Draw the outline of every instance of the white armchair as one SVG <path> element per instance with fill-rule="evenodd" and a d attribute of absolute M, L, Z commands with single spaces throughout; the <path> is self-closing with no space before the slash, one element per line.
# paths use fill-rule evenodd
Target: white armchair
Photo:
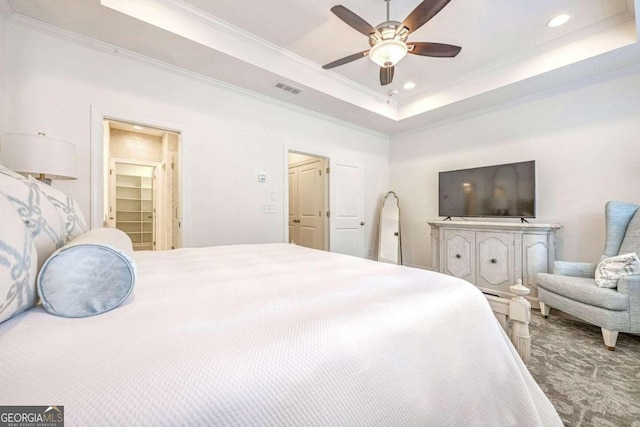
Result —
<path fill-rule="evenodd" d="M 553 274 L 540 273 L 536 276 L 541 312 L 545 317 L 549 315 L 550 306 L 588 322 L 601 327 L 605 347 L 613 351 L 619 332 L 632 333 L 640 333 L 640 276 L 623 276 L 618 282 L 617 289 L 599 288 L 594 279 L 597 264 L 577 262 L 568 262 L 556 261 L 553 266 Z M 605 208 L 606 222 L 606 243 L 603 258 L 631 252 L 640 252 L 640 205 L 618 202 L 608 202 Z"/>

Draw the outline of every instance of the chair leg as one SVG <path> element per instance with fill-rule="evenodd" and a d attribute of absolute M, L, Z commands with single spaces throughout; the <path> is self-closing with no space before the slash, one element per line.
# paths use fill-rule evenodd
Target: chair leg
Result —
<path fill-rule="evenodd" d="M 615 346 L 619 332 L 617 331 L 611 331 L 604 328 L 601 328 L 602 334 L 604 341 L 605 346 L 607 350 L 613 351 L 615 350 Z"/>
<path fill-rule="evenodd" d="M 543 302 L 539 302 L 541 314 L 542 314 L 544 318 L 547 318 L 549 315 L 550 311 L 550 307 L 544 303 Z"/>

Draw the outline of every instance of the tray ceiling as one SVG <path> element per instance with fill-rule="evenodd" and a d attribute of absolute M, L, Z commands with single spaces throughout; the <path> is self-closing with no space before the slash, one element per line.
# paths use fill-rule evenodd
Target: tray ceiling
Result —
<path fill-rule="evenodd" d="M 330 70 L 321 69 L 322 64 L 369 48 L 367 38 L 351 28 L 329 11 L 336 0 L 299 1 L 295 0 L 249 1 L 225 0 L 11 0 L 4 0 L 13 19 L 32 24 L 39 23 L 119 48 L 124 52 L 142 55 L 273 98 L 390 135 L 401 133 L 507 102 L 587 81 L 640 64 L 635 14 L 636 4 L 631 0 L 538 0 L 532 3 L 497 0 L 452 1 L 434 18 L 410 36 L 410 41 L 432 41 L 463 46 L 462 52 L 455 58 L 432 58 L 409 55 L 397 65 L 394 83 L 381 88 L 378 78 L 378 67 L 367 58 Z M 385 20 L 386 9 L 384 0 L 344 0 L 342 4 L 375 26 Z M 418 4 L 418 0 L 391 0 L 391 20 L 402 21 Z M 559 13 L 571 14 L 571 20 L 562 27 L 550 28 L 545 24 Z M 303 91 L 296 95 L 273 87 L 280 81 Z M 417 86 L 410 91 L 402 87 L 408 81 Z"/>

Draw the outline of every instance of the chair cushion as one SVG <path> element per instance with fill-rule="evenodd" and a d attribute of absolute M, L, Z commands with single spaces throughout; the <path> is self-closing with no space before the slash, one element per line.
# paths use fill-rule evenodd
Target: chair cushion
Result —
<path fill-rule="evenodd" d="M 618 253 L 623 254 L 634 252 L 640 252 L 640 209 L 636 211 L 636 212 L 628 224 L 627 228 Z"/>
<path fill-rule="evenodd" d="M 595 279 L 563 276 L 543 273 L 539 273 L 536 277 L 536 282 L 539 287 L 582 303 L 610 310 L 619 311 L 629 310 L 629 301 L 627 296 L 618 292 L 614 289 L 600 288 L 596 283 Z"/>

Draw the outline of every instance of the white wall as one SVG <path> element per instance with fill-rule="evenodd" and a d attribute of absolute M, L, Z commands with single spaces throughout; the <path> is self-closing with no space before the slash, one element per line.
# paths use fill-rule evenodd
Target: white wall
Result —
<path fill-rule="evenodd" d="M 33 133 L 43 130 L 47 135 L 73 141 L 77 146 L 79 180 L 72 182 L 57 182 L 53 185 L 68 191 L 77 198 L 83 210 L 88 213 L 90 201 L 90 111 L 92 106 L 102 111 L 121 112 L 153 121 L 174 123 L 183 130 L 184 170 L 189 198 L 185 206 L 186 246 L 199 246 L 238 243 L 282 242 L 284 218 L 280 207 L 277 215 L 260 214 L 261 203 L 271 203 L 271 192 L 277 193 L 277 203 L 282 207 L 285 163 L 284 146 L 323 152 L 335 159 L 350 159 L 364 163 L 366 184 L 365 202 L 367 227 L 366 248 L 374 247 L 377 202 L 388 189 L 388 142 L 385 138 L 282 106 L 214 84 L 113 54 L 95 50 L 25 28 L 9 21 L 7 25 L 7 46 L 5 56 L 5 131 Z M 259 183 L 256 176 L 264 172 L 268 178 L 267 183 Z"/>
<path fill-rule="evenodd" d="M 557 259 L 589 261 L 597 261 L 604 247 L 604 205 L 608 199 L 640 203 L 640 73 L 517 106 L 397 138 L 390 145 L 391 188 L 397 192 L 401 203 L 404 258 L 409 265 L 431 267 L 430 231 L 426 221 L 438 218 L 438 172 L 448 170 L 520 161 L 537 160 L 537 217 L 534 222 L 558 222 L 565 227 L 558 233 Z"/>

